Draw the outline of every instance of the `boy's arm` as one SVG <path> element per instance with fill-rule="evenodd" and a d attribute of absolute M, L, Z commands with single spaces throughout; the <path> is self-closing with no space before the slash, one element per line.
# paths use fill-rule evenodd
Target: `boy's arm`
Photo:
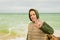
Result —
<path fill-rule="evenodd" d="M 49 34 L 53 34 L 54 32 L 53 28 L 50 26 L 45 22 L 44 22 L 41 28 L 38 29 L 41 29 L 44 33 Z"/>

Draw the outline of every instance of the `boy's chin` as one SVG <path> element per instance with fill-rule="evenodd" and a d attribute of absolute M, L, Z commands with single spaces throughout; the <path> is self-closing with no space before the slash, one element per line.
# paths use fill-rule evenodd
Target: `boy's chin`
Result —
<path fill-rule="evenodd" d="M 31 21 L 34 23 L 35 23 L 35 21 Z"/>

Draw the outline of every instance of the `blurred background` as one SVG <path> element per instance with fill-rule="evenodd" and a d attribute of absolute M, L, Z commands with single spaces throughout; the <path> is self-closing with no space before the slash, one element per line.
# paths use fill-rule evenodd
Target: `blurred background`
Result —
<path fill-rule="evenodd" d="M 60 37 L 60 31 L 59 33 L 60 29 L 60 0 L 0 0 L 0 39 L 3 40 L 7 39 L 5 40 L 9 39 L 8 40 L 10 39 L 19 40 L 17 39 L 21 40 L 25 40 L 27 35 L 28 29 L 28 24 L 30 21 L 28 15 L 29 9 L 32 8 L 37 9 L 39 13 L 40 19 L 47 22 L 52 28 L 53 26 L 54 31 L 54 35 L 58 37 Z"/>

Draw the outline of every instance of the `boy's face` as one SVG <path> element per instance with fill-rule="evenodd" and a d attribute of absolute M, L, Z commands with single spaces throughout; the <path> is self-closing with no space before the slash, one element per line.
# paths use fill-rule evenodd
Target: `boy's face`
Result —
<path fill-rule="evenodd" d="M 30 17 L 33 22 L 35 22 L 37 19 L 36 15 L 34 11 L 30 11 Z"/>

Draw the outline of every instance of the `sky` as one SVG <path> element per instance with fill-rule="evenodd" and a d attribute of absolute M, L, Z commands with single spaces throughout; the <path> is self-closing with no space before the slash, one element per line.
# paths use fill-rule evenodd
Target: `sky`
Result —
<path fill-rule="evenodd" d="M 44 13 L 60 13 L 60 0 L 0 0 L 0 13 L 28 13 L 29 9 L 33 8 L 37 10 L 39 11 L 37 12 Z"/>

